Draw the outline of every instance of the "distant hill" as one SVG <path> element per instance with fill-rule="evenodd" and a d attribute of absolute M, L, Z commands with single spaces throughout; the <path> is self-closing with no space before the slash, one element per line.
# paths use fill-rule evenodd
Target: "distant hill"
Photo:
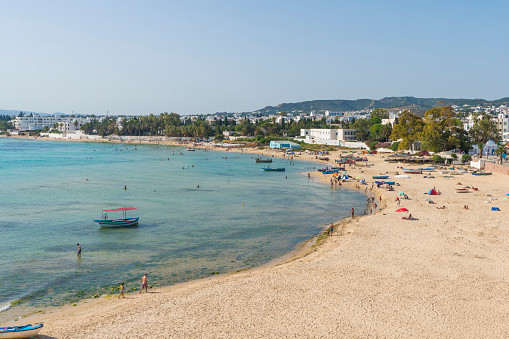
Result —
<path fill-rule="evenodd" d="M 492 101 L 488 101 L 483 99 L 458 99 L 436 98 L 395 97 L 388 97 L 378 100 L 368 99 L 346 100 L 317 100 L 294 103 L 285 103 L 275 106 L 268 106 L 257 111 L 261 113 L 270 114 L 283 111 L 287 112 L 298 111 L 309 112 L 313 110 L 318 111 L 323 111 L 327 110 L 333 112 L 357 111 L 369 109 L 383 108 L 388 109 L 407 109 L 415 113 L 422 113 L 437 105 L 437 103 L 443 101 L 448 105 L 455 105 L 462 106 L 466 104 L 473 106 L 479 106 L 509 104 L 509 97 L 504 98 Z"/>

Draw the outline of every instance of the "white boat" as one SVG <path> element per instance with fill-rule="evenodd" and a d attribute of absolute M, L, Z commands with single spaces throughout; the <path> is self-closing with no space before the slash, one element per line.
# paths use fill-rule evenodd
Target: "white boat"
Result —
<path fill-rule="evenodd" d="M 37 324 L 33 325 L 30 324 L 21 326 L 9 327 L 0 327 L 0 339 L 15 338 L 30 338 L 36 336 L 40 332 L 43 327 L 42 323 Z"/>
<path fill-rule="evenodd" d="M 395 175 L 395 178 L 410 178 L 410 176 L 408 175 Z"/>

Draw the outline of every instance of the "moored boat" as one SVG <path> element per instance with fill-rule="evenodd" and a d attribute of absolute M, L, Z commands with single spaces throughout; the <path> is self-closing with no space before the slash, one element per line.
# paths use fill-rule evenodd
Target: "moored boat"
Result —
<path fill-rule="evenodd" d="M 40 332 L 43 327 L 43 323 L 39 323 L 34 325 L 30 324 L 22 326 L 6 327 L 0 328 L 0 338 L 28 338 L 36 336 Z"/>
<path fill-rule="evenodd" d="M 285 168 L 263 168 L 264 171 L 285 171 Z"/>
<path fill-rule="evenodd" d="M 490 175 L 493 173 L 491 172 L 473 172 L 472 175 Z"/>
<path fill-rule="evenodd" d="M 420 169 L 402 169 L 403 173 L 410 174 L 422 174 L 422 170 Z"/>
<path fill-rule="evenodd" d="M 322 170 L 322 174 L 331 174 L 338 173 L 339 171 L 339 169 L 332 169 L 323 171 Z"/>
<path fill-rule="evenodd" d="M 469 191 L 469 189 L 467 188 L 458 188 L 460 189 L 456 189 L 456 193 L 468 193 Z"/>
<path fill-rule="evenodd" d="M 195 151 L 195 149 L 191 148 L 187 148 L 186 151 Z"/>
<path fill-rule="evenodd" d="M 256 158 L 255 161 L 257 163 L 272 163 L 273 160 L 272 159 L 268 159 Z"/>
<path fill-rule="evenodd" d="M 131 207 L 127 208 L 122 208 L 103 210 L 102 213 L 102 219 L 93 221 L 96 222 L 102 227 L 121 227 L 134 226 L 138 225 L 139 217 L 131 218 L 126 218 L 126 211 L 131 210 L 135 210 L 138 208 Z M 115 219 L 108 219 L 107 212 L 115 212 L 118 211 L 123 211 L 123 218 Z"/>
<path fill-rule="evenodd" d="M 386 179 L 390 176 L 386 175 L 381 175 L 377 176 L 372 176 L 373 179 Z"/>
<path fill-rule="evenodd" d="M 384 185 L 395 185 L 396 183 L 396 182 L 380 181 L 375 181 L 375 184 Z"/>

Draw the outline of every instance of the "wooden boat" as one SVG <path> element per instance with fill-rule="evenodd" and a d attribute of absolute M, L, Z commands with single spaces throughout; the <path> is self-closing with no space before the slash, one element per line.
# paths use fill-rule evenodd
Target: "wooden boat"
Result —
<path fill-rule="evenodd" d="M 191 148 L 187 148 L 186 151 L 195 151 L 195 149 Z"/>
<path fill-rule="evenodd" d="M 285 168 L 263 168 L 264 171 L 285 171 Z"/>
<path fill-rule="evenodd" d="M 6 327 L 0 328 L 0 338 L 28 338 L 36 336 L 40 332 L 43 327 L 42 323 L 33 325 L 29 324 L 28 325 L 11 327 Z"/>
<path fill-rule="evenodd" d="M 138 225 L 139 217 L 133 218 L 126 218 L 126 211 L 131 210 L 135 210 L 138 208 L 131 207 L 127 208 L 122 208 L 103 210 L 102 213 L 102 219 L 98 220 L 93 220 L 103 227 L 121 227 L 134 226 Z M 108 219 L 107 212 L 115 212 L 118 211 L 123 211 L 123 218 L 119 219 Z"/>
<path fill-rule="evenodd" d="M 266 159 L 256 158 L 255 161 L 257 163 L 272 163 L 273 160 L 271 159 Z"/>
<path fill-rule="evenodd" d="M 322 157 L 321 155 L 318 159 L 320 160 L 329 161 L 329 157 Z"/>
<path fill-rule="evenodd" d="M 418 169 L 402 169 L 403 173 L 410 174 L 422 174 L 422 170 Z"/>
<path fill-rule="evenodd" d="M 461 189 L 456 189 L 456 193 L 468 193 L 469 191 L 469 189 L 467 188 L 459 188 Z"/>
<path fill-rule="evenodd" d="M 433 171 L 436 169 L 433 167 L 428 167 L 426 168 L 422 168 L 419 170 L 424 171 Z"/>
<path fill-rule="evenodd" d="M 384 185 L 395 185 L 396 183 L 396 182 L 380 181 L 375 181 L 375 184 Z"/>
<path fill-rule="evenodd" d="M 490 175 L 493 173 L 491 172 L 473 172 L 472 175 Z"/>
<path fill-rule="evenodd" d="M 381 175 L 377 176 L 372 176 L 373 179 L 386 179 L 390 176 L 386 175 Z"/>
<path fill-rule="evenodd" d="M 338 173 L 339 171 L 339 169 L 332 169 L 328 170 L 322 171 L 323 174 L 329 174 Z"/>

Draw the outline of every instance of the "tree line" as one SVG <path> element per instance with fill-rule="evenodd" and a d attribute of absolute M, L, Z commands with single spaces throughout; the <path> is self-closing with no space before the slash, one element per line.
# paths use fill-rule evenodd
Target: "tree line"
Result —
<path fill-rule="evenodd" d="M 121 118 L 117 125 L 118 118 L 105 118 L 100 121 L 98 119 L 94 119 L 90 122 L 81 126 L 81 130 L 88 134 L 98 134 L 102 136 L 112 135 L 155 136 L 180 137 L 203 138 L 213 137 L 222 138 L 223 131 L 231 131 L 236 132 L 240 135 L 248 137 L 266 137 L 286 135 L 292 137 L 300 135 L 300 129 L 319 128 L 332 128 L 326 124 L 325 118 L 317 121 L 310 119 L 302 119 L 298 121 L 285 122 L 284 115 L 281 123 L 276 123 L 275 118 L 267 120 L 258 119 L 255 123 L 246 117 L 238 123 L 234 120 L 226 117 L 222 118 L 216 118 L 210 125 L 202 116 L 195 119 L 186 118 L 181 119 L 180 115 L 173 113 L 163 113 L 159 115 L 153 115 L 134 117 L 129 119 Z"/>

